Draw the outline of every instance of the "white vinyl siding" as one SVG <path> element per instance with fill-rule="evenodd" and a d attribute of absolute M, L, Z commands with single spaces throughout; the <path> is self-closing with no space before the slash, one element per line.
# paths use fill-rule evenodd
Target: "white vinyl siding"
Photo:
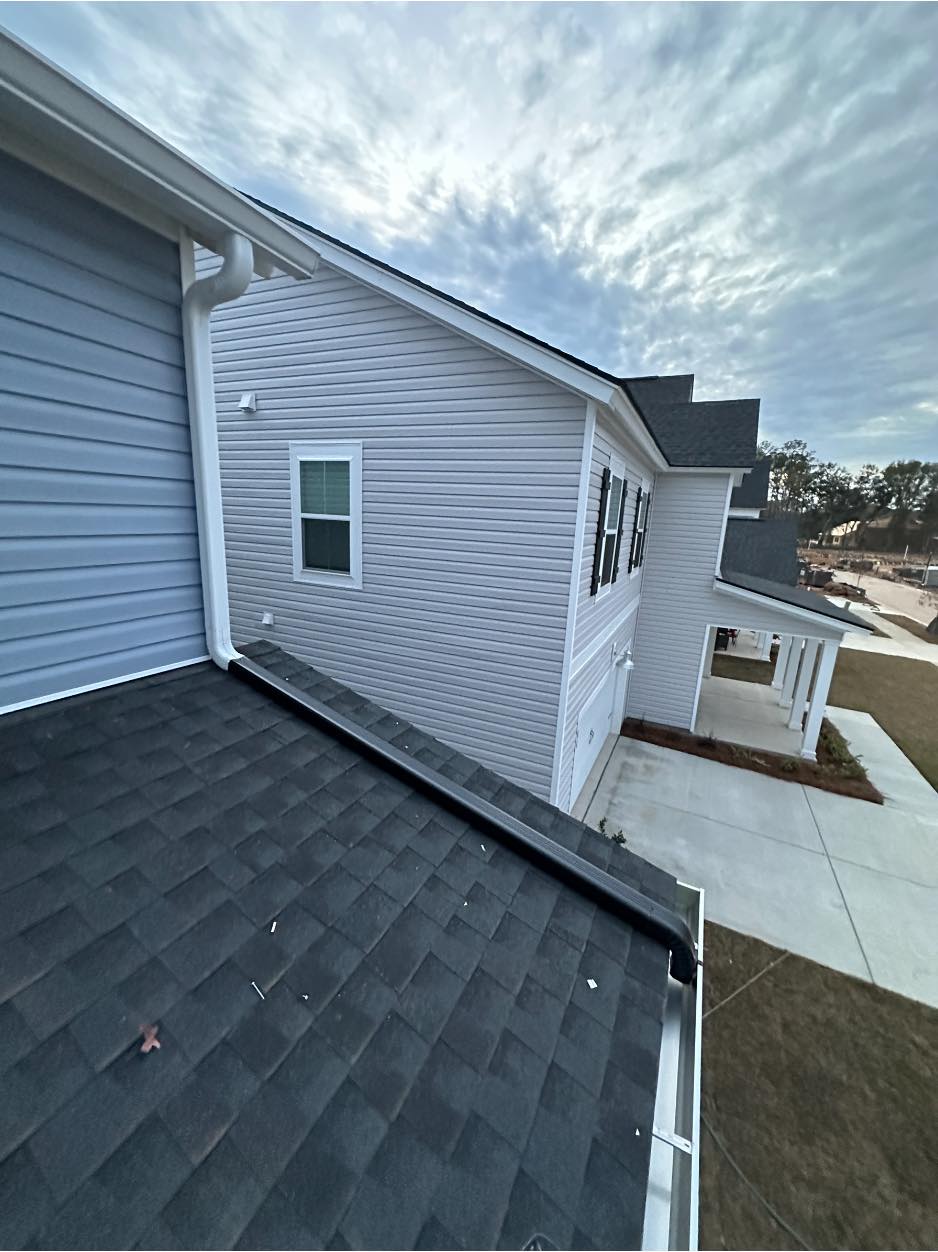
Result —
<path fill-rule="evenodd" d="M 574 640 L 558 772 L 557 804 L 567 810 L 575 799 L 571 793 L 577 720 L 604 672 L 613 683 L 612 662 L 613 650 L 621 651 L 631 641 L 643 579 L 640 569 L 630 576 L 628 564 L 637 488 L 643 482 L 645 491 L 652 488 L 655 470 L 631 445 L 612 416 L 599 409 L 592 449 L 582 552 L 580 556 Z M 623 531 L 617 580 L 593 597 L 591 589 L 603 470 L 621 462 L 625 483 Z"/>
<path fill-rule="evenodd" d="M 218 308 L 212 319 L 232 625 L 236 643 L 266 637 L 540 795 L 549 794 L 560 689 L 586 402 L 445 327 L 324 265 L 310 281 L 257 280 L 239 301 Z M 300 585 L 293 577 L 289 444 L 319 440 L 362 442 L 362 588 L 351 597 L 344 588 Z M 242 391 L 257 392 L 257 413 L 244 415 L 236 407 Z M 272 629 L 260 624 L 267 610 L 276 616 Z"/>
<path fill-rule="evenodd" d="M 729 475 L 663 473 L 657 479 L 648 536 L 641 603 L 638 613 L 634 651 L 635 667 L 629 689 L 626 715 L 688 729 L 692 729 L 698 680 L 707 627 L 711 624 L 835 637 L 840 633 L 821 624 L 797 623 L 782 608 L 742 601 L 713 589 L 728 500 Z"/>

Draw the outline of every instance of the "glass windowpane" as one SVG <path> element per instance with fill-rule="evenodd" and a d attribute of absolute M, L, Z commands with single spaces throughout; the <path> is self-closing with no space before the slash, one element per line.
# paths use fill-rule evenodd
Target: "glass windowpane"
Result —
<path fill-rule="evenodd" d="M 617 527 L 623 484 L 622 478 L 612 476 L 608 498 L 606 525 L 606 530 L 615 530 Z"/>
<path fill-rule="evenodd" d="M 614 560 L 615 546 L 615 537 L 612 535 L 607 535 L 604 541 L 604 546 L 601 570 L 601 585 L 607 585 L 611 580 Z"/>
<path fill-rule="evenodd" d="M 305 569 L 345 573 L 350 573 L 350 522 L 329 520 L 303 519 L 303 564 Z"/>
<path fill-rule="evenodd" d="M 348 461 L 318 461 L 302 460 L 299 465 L 300 481 L 301 513 L 350 515 L 350 466 Z"/>

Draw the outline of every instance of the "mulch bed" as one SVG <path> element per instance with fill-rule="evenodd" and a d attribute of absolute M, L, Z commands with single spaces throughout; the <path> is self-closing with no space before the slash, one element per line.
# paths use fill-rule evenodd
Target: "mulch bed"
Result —
<path fill-rule="evenodd" d="M 849 751 L 843 738 L 834 726 L 825 719 L 819 736 L 816 763 L 800 758 L 743 746 L 639 719 L 626 718 L 621 727 L 622 735 L 705 758 L 779 779 L 810 786 L 878 804 L 883 804 L 883 796 L 868 778 L 864 769 Z"/>

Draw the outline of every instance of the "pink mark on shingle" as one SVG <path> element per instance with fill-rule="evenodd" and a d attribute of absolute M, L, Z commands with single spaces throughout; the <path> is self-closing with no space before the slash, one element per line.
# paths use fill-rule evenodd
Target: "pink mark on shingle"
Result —
<path fill-rule="evenodd" d="M 159 1028 L 158 1025 L 143 1025 L 139 1026 L 143 1037 L 143 1042 L 141 1045 L 140 1051 L 145 1054 L 154 1049 L 160 1049 L 161 1045 L 156 1036 Z"/>

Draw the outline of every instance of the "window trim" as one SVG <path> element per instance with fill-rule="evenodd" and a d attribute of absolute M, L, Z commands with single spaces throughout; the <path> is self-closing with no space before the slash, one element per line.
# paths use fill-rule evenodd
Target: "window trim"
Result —
<path fill-rule="evenodd" d="M 362 440 L 340 441 L 289 442 L 293 576 L 295 582 L 353 589 L 362 589 Z M 303 537 L 300 484 L 300 464 L 304 461 L 345 461 L 349 463 L 349 572 L 306 569 L 303 564 Z"/>
<path fill-rule="evenodd" d="M 625 502 L 628 492 L 625 463 L 622 458 L 613 455 L 602 471 L 600 498 L 594 553 L 594 561 L 590 594 L 597 601 L 608 595 L 618 576 L 617 556 L 621 543 L 621 530 L 623 525 Z M 610 529 L 609 509 L 612 495 L 612 482 L 613 478 L 619 478 L 622 484 L 618 516 Z M 613 561 L 609 580 L 603 584 L 601 575 L 608 542 L 613 544 Z"/>

